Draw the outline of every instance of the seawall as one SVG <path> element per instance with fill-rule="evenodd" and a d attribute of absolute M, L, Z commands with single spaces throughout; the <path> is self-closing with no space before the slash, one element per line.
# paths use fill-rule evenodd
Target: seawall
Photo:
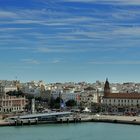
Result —
<path fill-rule="evenodd" d="M 100 116 L 93 115 L 92 120 L 94 122 L 99 122 L 114 123 L 129 124 L 140 125 L 140 117 L 138 116 L 120 116 L 112 115 L 114 116 L 110 115 L 98 115 Z"/>
<path fill-rule="evenodd" d="M 22 120 L 10 122 L 4 120 L 0 120 L 0 126 L 15 126 L 32 125 L 43 124 L 47 124 L 54 123 L 52 124 L 59 123 L 71 123 L 88 122 L 96 122 L 113 123 L 130 124 L 136 125 L 140 125 L 140 117 L 138 116 L 120 116 L 104 115 L 84 115 L 79 118 L 75 118 L 71 119 L 72 118 L 66 119 L 61 119 L 54 121 L 39 121 L 33 120 L 35 121 L 31 120 L 26 121 L 24 120 L 25 121 Z"/>

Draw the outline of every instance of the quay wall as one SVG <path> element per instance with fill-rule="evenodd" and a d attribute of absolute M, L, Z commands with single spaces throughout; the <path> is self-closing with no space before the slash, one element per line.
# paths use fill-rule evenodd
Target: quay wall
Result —
<path fill-rule="evenodd" d="M 28 120 L 24 121 L 22 120 L 10 122 L 4 120 L 0 120 L 0 126 L 11 126 L 32 125 L 42 124 L 55 123 L 71 123 L 88 122 L 101 122 L 110 123 L 114 123 L 129 124 L 140 125 L 140 116 L 123 116 L 101 115 L 85 115 L 87 116 L 82 116 L 78 118 L 61 119 L 54 121 L 40 121 L 34 120 L 26 121 Z"/>
<path fill-rule="evenodd" d="M 129 124 L 133 124 L 140 125 L 140 116 L 120 116 L 112 115 L 114 116 L 110 115 L 104 115 L 96 116 L 97 115 L 93 116 L 92 121 L 95 122 L 100 122 L 115 123 Z"/>

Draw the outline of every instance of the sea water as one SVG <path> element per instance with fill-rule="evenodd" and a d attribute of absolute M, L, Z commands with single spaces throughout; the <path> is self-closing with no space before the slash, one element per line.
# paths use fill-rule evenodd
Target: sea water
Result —
<path fill-rule="evenodd" d="M 93 122 L 89 123 L 83 123 L 63 124 L 54 124 L 36 125 L 26 126 L 0 127 L 0 140 L 139 140 L 140 138 L 140 126 L 138 125 L 128 125 L 120 124 L 102 123 L 98 123 Z"/>

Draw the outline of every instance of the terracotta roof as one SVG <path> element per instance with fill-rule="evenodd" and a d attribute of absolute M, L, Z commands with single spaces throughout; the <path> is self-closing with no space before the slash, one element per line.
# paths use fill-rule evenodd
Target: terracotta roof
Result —
<path fill-rule="evenodd" d="M 140 99 L 140 93 L 111 93 L 107 95 L 102 98 L 113 98 L 126 99 Z"/>

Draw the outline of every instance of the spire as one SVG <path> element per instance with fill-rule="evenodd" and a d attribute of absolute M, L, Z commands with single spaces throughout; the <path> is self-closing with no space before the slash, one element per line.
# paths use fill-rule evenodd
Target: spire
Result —
<path fill-rule="evenodd" d="M 106 83 L 108 80 L 108 78 L 106 78 Z"/>
<path fill-rule="evenodd" d="M 106 78 L 106 80 L 104 88 L 104 96 L 108 96 L 106 95 L 110 94 L 110 86 L 108 80 L 108 78 Z"/>
<path fill-rule="evenodd" d="M 109 88 L 110 90 L 109 81 L 108 83 L 108 78 L 106 78 L 105 87 L 105 88 Z"/>

